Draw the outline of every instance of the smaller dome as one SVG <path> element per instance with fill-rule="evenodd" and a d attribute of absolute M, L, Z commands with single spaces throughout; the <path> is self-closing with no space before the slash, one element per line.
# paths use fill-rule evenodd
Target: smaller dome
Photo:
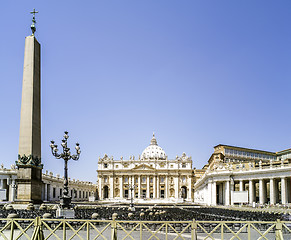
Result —
<path fill-rule="evenodd" d="M 166 154 L 164 150 L 160 147 L 158 146 L 157 141 L 154 134 L 153 135 L 153 139 L 152 137 L 151 142 L 149 146 L 143 151 L 141 156 L 143 160 L 144 159 L 166 159 Z"/>

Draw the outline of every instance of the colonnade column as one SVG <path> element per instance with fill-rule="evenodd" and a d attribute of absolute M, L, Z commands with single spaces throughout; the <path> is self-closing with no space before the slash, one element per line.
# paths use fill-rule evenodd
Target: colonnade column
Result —
<path fill-rule="evenodd" d="M 282 204 L 286 204 L 287 202 L 287 193 L 286 189 L 287 191 L 286 187 L 287 183 L 286 185 L 286 179 L 287 178 L 283 177 L 281 179 L 281 202 Z"/>
<path fill-rule="evenodd" d="M 4 189 L 4 179 L 0 179 L 0 189 Z"/>
<path fill-rule="evenodd" d="M 288 176 L 286 184 L 287 192 L 287 196 L 285 197 L 287 197 L 286 201 L 288 202 L 286 203 L 291 203 L 291 189 L 290 191 L 291 187 L 291 178 L 289 177 Z"/>
<path fill-rule="evenodd" d="M 234 191 L 234 182 L 232 179 L 230 182 L 230 190 L 231 196 L 230 197 L 231 201 L 230 201 L 232 206 L 233 204 L 234 206 L 234 200 L 233 202 L 234 198 L 233 200 L 233 195 L 232 195 Z"/>
<path fill-rule="evenodd" d="M 244 191 L 243 180 L 240 180 L 239 183 L 239 191 Z"/>
<path fill-rule="evenodd" d="M 146 177 L 147 187 L 146 194 L 146 198 L 150 198 L 150 187 L 149 176 Z"/>
<path fill-rule="evenodd" d="M 138 197 L 140 200 L 141 196 L 141 176 L 138 176 Z"/>
<path fill-rule="evenodd" d="M 212 205 L 212 193 L 213 195 L 212 188 L 212 182 L 210 179 L 208 182 L 208 202 L 207 200 L 208 204 L 208 205 Z"/>
<path fill-rule="evenodd" d="M 230 182 L 229 180 L 225 182 L 225 205 L 228 206 L 230 205 Z"/>
<path fill-rule="evenodd" d="M 10 190 L 9 188 L 10 192 L 9 197 L 9 201 L 14 201 L 16 196 L 16 183 L 15 179 L 12 179 L 10 186 Z"/>
<path fill-rule="evenodd" d="M 156 197 L 156 176 L 153 176 L 153 199 L 157 198 Z"/>
<path fill-rule="evenodd" d="M 262 179 L 260 179 L 259 182 L 259 203 L 262 204 L 266 203 L 266 190 L 265 181 Z"/>
<path fill-rule="evenodd" d="M 212 192 L 212 205 L 216 206 L 217 204 L 217 198 L 216 195 L 217 197 L 216 189 L 217 191 L 216 186 L 216 181 L 213 181 Z"/>
<path fill-rule="evenodd" d="M 275 183 L 274 178 L 271 178 L 270 181 L 270 204 L 274 205 L 276 202 L 275 187 Z"/>
<path fill-rule="evenodd" d="M 255 193 L 254 184 L 253 180 L 249 180 L 249 202 L 251 205 L 254 201 Z"/>
<path fill-rule="evenodd" d="M 44 200 L 47 201 L 48 201 L 47 196 L 48 192 L 47 189 L 47 185 L 45 182 L 44 187 Z"/>

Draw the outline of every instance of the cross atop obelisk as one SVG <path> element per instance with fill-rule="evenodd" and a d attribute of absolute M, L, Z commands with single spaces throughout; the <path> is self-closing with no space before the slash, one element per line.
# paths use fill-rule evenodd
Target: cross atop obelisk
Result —
<path fill-rule="evenodd" d="M 36 9 L 33 9 L 33 11 L 29 13 L 33 14 L 32 24 L 31 25 L 32 34 L 33 36 L 36 30 L 35 24 L 36 24 L 35 16 L 36 15 L 34 14 L 39 12 L 34 10 Z"/>

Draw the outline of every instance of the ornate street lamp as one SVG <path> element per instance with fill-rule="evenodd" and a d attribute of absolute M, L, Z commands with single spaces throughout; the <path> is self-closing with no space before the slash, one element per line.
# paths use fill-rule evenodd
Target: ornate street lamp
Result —
<path fill-rule="evenodd" d="M 58 144 L 57 146 L 53 140 L 50 145 L 53 156 L 54 156 L 58 159 L 64 159 L 65 164 L 64 165 L 64 184 L 63 195 L 61 198 L 60 204 L 63 209 L 69 209 L 71 204 L 71 196 L 69 196 L 68 185 L 68 169 L 67 165 L 69 160 L 72 159 L 76 161 L 78 160 L 81 152 L 80 150 L 79 143 L 76 143 L 76 148 L 75 146 L 76 151 L 76 155 L 71 155 L 70 148 L 67 147 L 67 139 L 69 138 L 68 133 L 69 132 L 65 131 L 64 139 L 62 141 L 61 145 L 63 149 L 63 153 L 58 153 Z"/>

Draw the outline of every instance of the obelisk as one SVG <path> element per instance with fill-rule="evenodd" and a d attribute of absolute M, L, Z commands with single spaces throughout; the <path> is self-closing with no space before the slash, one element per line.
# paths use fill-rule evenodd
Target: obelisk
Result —
<path fill-rule="evenodd" d="M 17 183 L 18 187 L 17 196 L 17 201 L 38 203 L 41 202 L 42 188 L 42 170 L 43 166 L 41 163 L 41 74 L 40 53 L 41 49 L 39 43 L 36 39 L 34 34 L 36 30 L 35 25 L 35 16 L 36 10 L 32 12 L 33 16 L 32 25 L 31 24 L 32 35 L 26 37 L 25 40 L 24 63 L 23 72 L 22 95 L 21 110 L 19 146 L 19 151 L 17 164 L 18 170 L 18 178 Z"/>

